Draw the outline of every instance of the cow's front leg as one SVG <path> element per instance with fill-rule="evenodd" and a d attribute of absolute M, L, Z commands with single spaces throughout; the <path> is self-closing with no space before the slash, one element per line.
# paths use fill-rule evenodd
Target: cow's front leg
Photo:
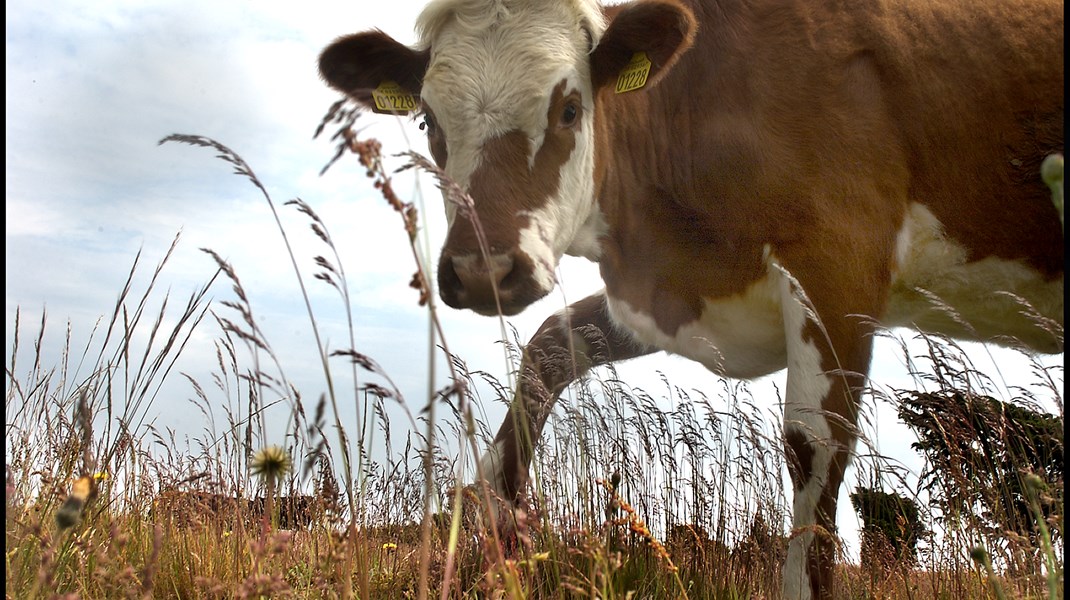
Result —
<path fill-rule="evenodd" d="M 803 294 L 797 280 L 785 273 L 782 282 L 782 297 L 788 361 L 784 422 L 785 452 L 793 487 L 793 523 L 783 575 L 783 598 L 801 600 L 833 598 L 833 575 L 839 544 L 836 532 L 836 516 L 839 491 L 856 442 L 858 405 L 870 359 L 872 344 L 872 324 L 857 315 L 874 314 L 875 306 L 858 306 L 859 297 L 867 294 L 834 296 L 816 288 L 813 296 Z"/>
<path fill-rule="evenodd" d="M 558 396 L 568 385 L 582 376 L 592 367 L 648 354 L 655 349 L 638 344 L 630 335 L 612 324 L 607 309 L 603 291 L 575 303 L 547 319 L 524 348 L 517 390 L 509 410 L 491 446 L 481 460 L 481 474 L 492 485 L 503 500 L 513 503 L 526 484 L 533 450 L 540 437 L 547 419 Z"/>

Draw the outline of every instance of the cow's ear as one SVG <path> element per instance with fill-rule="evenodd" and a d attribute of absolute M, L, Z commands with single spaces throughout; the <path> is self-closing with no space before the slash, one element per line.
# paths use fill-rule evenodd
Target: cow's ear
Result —
<path fill-rule="evenodd" d="M 419 95 L 424 74 L 428 65 L 429 50 L 418 51 L 401 44 L 380 30 L 374 30 L 341 37 L 329 45 L 321 54 L 319 60 L 319 71 L 326 83 L 364 105 L 375 108 L 372 92 L 387 82 L 394 82 L 410 95 Z"/>
<path fill-rule="evenodd" d="M 632 89 L 656 84 L 671 68 L 678 58 L 692 45 L 697 27 L 695 17 L 690 10 L 672 0 L 638 0 L 621 8 L 613 18 L 601 39 L 591 54 L 592 80 L 596 90 L 606 85 L 616 85 L 619 92 Z"/>

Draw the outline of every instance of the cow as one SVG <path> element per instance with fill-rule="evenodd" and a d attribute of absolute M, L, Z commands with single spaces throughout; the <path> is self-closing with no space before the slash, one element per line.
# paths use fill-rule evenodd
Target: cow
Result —
<path fill-rule="evenodd" d="M 264 517 L 267 504 L 264 496 L 259 496 L 250 500 L 239 496 L 192 490 L 186 490 L 164 489 L 154 498 L 150 511 L 150 519 L 159 520 L 179 528 L 190 528 L 212 525 L 233 529 L 239 525 L 250 527 L 261 523 Z M 293 530 L 306 528 L 325 513 L 325 503 L 319 496 L 303 495 L 283 495 L 274 498 L 273 509 L 277 515 L 277 525 L 278 529 Z"/>
<path fill-rule="evenodd" d="M 516 499 L 527 483 L 532 451 L 557 395 L 593 366 L 663 351 L 694 359 L 722 377 L 754 378 L 786 369 L 783 434 L 793 492 L 792 532 L 782 576 L 785 598 L 831 598 L 838 493 L 856 441 L 859 399 L 869 371 L 875 330 L 901 326 L 954 338 L 1019 345 L 1040 353 L 1063 352 L 1063 231 L 1039 172 L 1042 159 L 1063 149 L 1063 4 L 1053 0 L 642 0 L 604 7 L 593 0 L 434 0 L 417 19 L 418 44 L 408 47 L 378 29 L 339 37 L 321 52 L 318 71 L 329 86 L 382 113 L 414 107 L 422 117 L 431 156 L 469 201 L 445 193 L 448 230 L 437 268 L 438 293 L 447 305 L 487 315 L 514 315 L 555 288 L 555 269 L 564 253 L 597 261 L 605 288 L 546 319 L 523 352 L 519 392 L 482 462 L 484 477 L 505 499 Z"/>
<path fill-rule="evenodd" d="M 210 526 L 228 530 L 241 527 L 252 527 L 258 522 L 253 501 L 238 496 L 195 490 L 181 490 L 173 488 L 168 488 L 160 491 L 153 500 L 150 509 L 150 520 L 167 524 L 176 528 L 186 529 Z"/>
<path fill-rule="evenodd" d="M 274 499 L 273 510 L 277 512 L 278 522 L 278 528 L 288 530 L 305 529 L 325 514 L 325 502 L 318 495 L 283 495 Z M 251 510 L 258 518 L 262 518 L 266 509 L 266 497 L 260 496 L 251 501 Z"/>

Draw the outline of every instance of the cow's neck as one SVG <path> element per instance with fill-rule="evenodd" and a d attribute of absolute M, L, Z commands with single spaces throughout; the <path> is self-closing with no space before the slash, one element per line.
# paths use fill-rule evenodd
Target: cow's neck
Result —
<path fill-rule="evenodd" d="M 593 197 L 590 202 L 590 209 L 583 224 L 574 237 L 572 243 L 566 250 L 567 255 L 586 258 L 597 263 L 601 257 L 601 239 L 607 231 L 607 224 L 603 214 L 597 203 Z"/>
<path fill-rule="evenodd" d="M 616 94 L 612 88 L 601 92 L 596 103 L 594 153 L 594 190 L 598 208 L 605 222 L 604 229 L 608 231 L 623 226 L 622 219 L 627 219 L 627 206 L 637 198 L 648 195 L 656 187 L 664 191 L 673 186 L 673 166 L 670 159 L 672 124 L 661 122 L 661 117 L 651 110 L 651 105 L 657 105 L 658 89 Z"/>

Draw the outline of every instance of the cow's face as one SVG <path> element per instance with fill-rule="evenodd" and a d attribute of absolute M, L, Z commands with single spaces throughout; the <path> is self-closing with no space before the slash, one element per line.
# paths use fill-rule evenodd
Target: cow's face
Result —
<path fill-rule="evenodd" d="M 372 104 L 372 90 L 389 80 L 420 97 L 423 125 L 434 161 L 473 199 L 472 211 L 446 200 L 449 229 L 438 266 L 439 293 L 448 305 L 487 314 L 515 314 L 554 289 L 556 264 L 565 252 L 597 259 L 602 222 L 595 203 L 595 99 L 601 88 L 616 85 L 618 76 L 637 52 L 645 52 L 651 64 L 647 85 L 651 85 L 690 43 L 695 23 L 690 13 L 669 0 L 645 0 L 622 10 L 606 29 L 600 6 L 588 0 L 440 0 L 429 5 L 418 20 L 422 51 L 407 48 L 377 30 L 340 38 L 325 50 L 320 59 L 320 71 L 329 84 L 365 104 Z"/>

